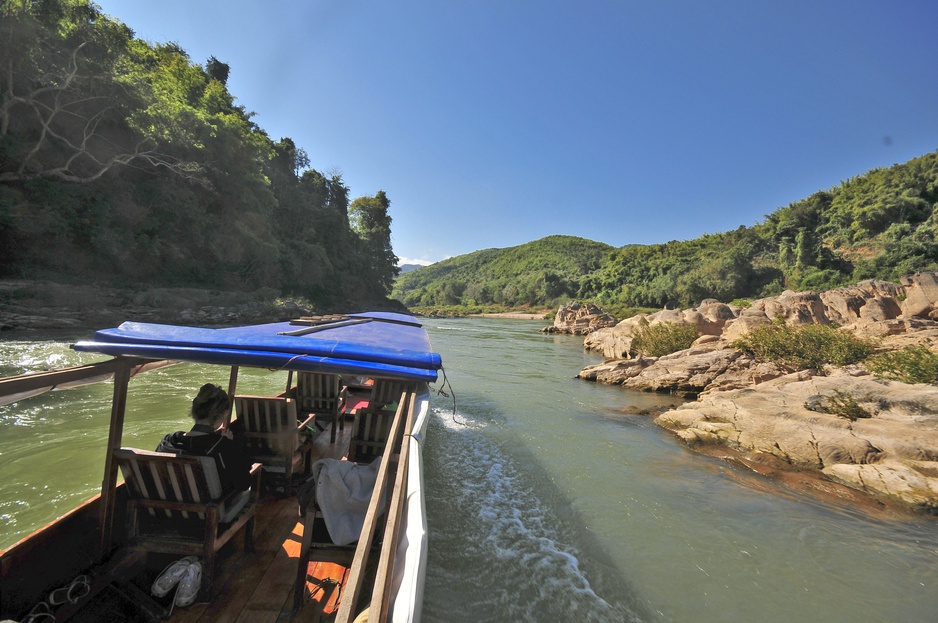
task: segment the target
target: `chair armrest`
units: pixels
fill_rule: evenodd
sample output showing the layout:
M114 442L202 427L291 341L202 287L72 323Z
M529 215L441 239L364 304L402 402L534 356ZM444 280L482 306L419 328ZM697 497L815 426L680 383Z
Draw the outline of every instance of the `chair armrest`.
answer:
M297 431L301 431L304 427L311 426L314 422L316 417L316 413L310 413L307 419L298 424Z

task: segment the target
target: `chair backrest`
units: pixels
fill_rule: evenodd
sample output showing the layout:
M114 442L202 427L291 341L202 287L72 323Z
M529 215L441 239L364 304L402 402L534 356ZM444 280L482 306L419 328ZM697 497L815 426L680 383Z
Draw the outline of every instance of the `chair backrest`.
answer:
M403 392L412 390L412 384L402 380L381 379L375 378L372 393L368 406L360 411L356 418L350 446L350 455L357 461L368 460L382 453L390 432L394 414L401 399Z
M368 407L366 408L371 411L384 410L394 410L388 405L398 405L402 394L410 385L405 381L389 379L375 378Z
M235 396L234 402L237 415L244 428L243 434L246 452L252 456L268 454L284 457L292 457L298 446L298 428L296 403L293 399L281 397L251 396Z
M212 457L179 456L175 454L152 452L131 448L114 449L114 455L117 460L124 478L128 494L134 499L157 500L190 504L207 504L222 497L222 490L215 462ZM177 511L167 508L162 511L168 517L173 517L177 513L185 518L189 518L189 513L181 510ZM158 513L152 508L147 508L154 517ZM200 518L204 518L203 513L197 513Z
M341 381L340 376L336 374L320 373L299 371L297 375L297 383L295 395L297 403L297 408L300 413L331 413L336 409L340 401Z
M378 454L387 440L394 417L386 412L363 411L357 419L356 427L353 433L353 442L359 452L362 452L362 448L367 447L372 450L368 453Z

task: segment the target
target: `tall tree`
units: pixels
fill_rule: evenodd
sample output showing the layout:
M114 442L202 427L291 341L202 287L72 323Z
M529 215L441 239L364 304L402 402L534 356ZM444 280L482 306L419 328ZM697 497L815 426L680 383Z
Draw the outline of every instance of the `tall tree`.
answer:
M210 56L206 64L206 73L210 78L218 81L223 85L227 86L227 82L230 71L229 65L220 61L215 56Z
M390 201L383 190L379 190L374 197L360 197L354 200L349 209L349 214L352 228L361 241L361 255L364 273L385 295L390 293L392 285L400 270L397 266L397 258L393 251L391 241L391 217L389 213Z

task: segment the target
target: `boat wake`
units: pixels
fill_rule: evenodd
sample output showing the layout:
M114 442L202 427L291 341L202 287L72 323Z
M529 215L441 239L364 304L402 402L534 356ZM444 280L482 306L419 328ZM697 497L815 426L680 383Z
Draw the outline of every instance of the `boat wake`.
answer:
M643 621L621 592L614 589L601 596L593 583L613 584L608 577L597 577L592 584L581 566L584 555L574 543L574 536L538 493L535 484L510 453L502 449L498 441L486 433L489 423L469 413L435 413L430 422L425 467L430 545L423 619L430 621ZM616 572L592 561L591 575L610 575Z

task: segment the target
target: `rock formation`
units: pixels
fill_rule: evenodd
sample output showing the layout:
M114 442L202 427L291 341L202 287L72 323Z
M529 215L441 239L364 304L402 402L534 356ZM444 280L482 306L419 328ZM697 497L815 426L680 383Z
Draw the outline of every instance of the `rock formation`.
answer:
M552 333L562 333L578 335L587 335L599 329L611 327L616 324L616 319L611 315L605 312L595 305L590 303L580 303L574 301L560 307L556 315L552 326L544 328L541 332Z
M874 378L860 365L818 372L790 370L773 363L756 361L732 346L732 342L756 327L782 317L787 324L834 323L863 337L876 338L884 349L915 345L938 349L938 275L927 271L904 278L901 284L872 280L819 293L787 291L778 296L755 301L745 309L706 299L696 309L662 311L621 321L614 326L588 333L583 346L606 356L604 362L581 370L579 378L646 391L669 392L695 400L658 416L655 421L691 445L723 445L750 456L769 455L794 468L814 470L833 481L932 514L938 514L938 386L906 384ZM701 337L688 349L660 357L631 356L632 331L643 319L649 323L678 322L695 325ZM827 400L847 396L867 416L853 421L822 407Z

